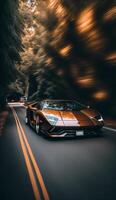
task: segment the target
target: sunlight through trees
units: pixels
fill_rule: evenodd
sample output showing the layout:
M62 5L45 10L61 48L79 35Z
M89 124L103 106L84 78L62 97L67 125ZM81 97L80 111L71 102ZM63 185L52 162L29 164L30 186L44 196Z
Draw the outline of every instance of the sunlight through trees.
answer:
M1 68L0 79L1 83L0 86L2 91L6 92L9 84L11 89L13 85L10 81L14 81L14 89L23 85L22 93L28 92L28 97L30 100L38 98L69 98L78 99L87 104L92 103L102 110L109 110L109 114L116 113L116 67L116 5L114 0L109 1L105 0L101 2L100 0L96 1L88 0L83 1L71 0L20 0L14 1L6 0L6 3L1 2L2 7L1 18L1 38L0 36L1 43L0 50L1 58L0 70ZM0 99L5 98L5 94L1 93ZM16 73L18 73L18 77L17 79Z
M27 76L29 83L29 98L53 98L72 98L79 99L83 101L93 103L100 108L110 108L110 110L114 110L116 99L115 86L116 70L114 66L116 63L115 55L116 51L115 36L115 19L116 15L115 10L116 6L113 0L110 3L106 0L101 3L101 1L94 1L94 4L91 0L86 1L66 0L32 0L28 1L21 1L21 12L24 19L25 26L24 30L25 34L22 39L26 51L21 53L22 63L20 67L21 71ZM34 87L31 86L34 81Z

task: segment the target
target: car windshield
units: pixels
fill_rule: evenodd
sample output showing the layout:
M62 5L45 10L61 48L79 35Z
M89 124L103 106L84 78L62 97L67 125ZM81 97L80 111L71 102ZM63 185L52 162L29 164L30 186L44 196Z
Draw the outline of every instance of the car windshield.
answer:
M62 111L79 111L87 107L75 101L46 101L43 106L43 109L57 110Z

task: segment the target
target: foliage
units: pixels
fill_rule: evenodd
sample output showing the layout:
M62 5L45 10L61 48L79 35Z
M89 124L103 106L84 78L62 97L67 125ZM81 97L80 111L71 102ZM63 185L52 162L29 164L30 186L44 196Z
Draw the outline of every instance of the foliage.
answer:
M20 62L21 60L19 53L22 49L21 44L21 36L20 38L21 32L21 28L22 26L18 8L18 0L1 0L0 3L0 109L1 109L5 106L6 96L8 89L8 87L9 83L15 80L17 73L16 69L15 64Z
M101 2L100 0L96 1L88 0L83 1L71 0L35 0L31 1L22 1L21 8L22 15L25 23L25 34L22 39L25 48L25 52L21 54L22 58L22 62L20 68L27 76L29 81L29 98L32 94L34 99L35 97L40 98L72 98L79 99L87 103L93 103L102 110L108 110L109 114L113 114L113 111L116 106L116 94L115 90L116 86L116 44L116 6L114 0L109 1L105 0ZM36 87L31 87L34 78Z

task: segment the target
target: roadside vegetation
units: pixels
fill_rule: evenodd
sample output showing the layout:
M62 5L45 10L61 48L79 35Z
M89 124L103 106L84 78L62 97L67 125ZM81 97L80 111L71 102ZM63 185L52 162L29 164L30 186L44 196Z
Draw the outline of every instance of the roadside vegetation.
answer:
M94 104L98 109L111 115L116 115L116 94L115 90L116 86L116 28L115 24L116 22L116 8L115 1L94 1L89 0L85 1L67 0L32 0L34 1L22 2L21 9L25 24L25 34L22 39L26 51L21 53L22 61L19 69L26 75L28 82L28 97L31 101L32 99L51 98L74 98L86 103L87 104Z
M5 14L4 21L6 22L6 26L9 26L8 30L10 33L8 34L7 29L3 30L3 34L6 30L6 35L11 36L11 40L2 39L2 41L7 42L7 46L11 48L4 48L4 54L8 56L4 64L0 64L1 69L6 67L7 74L4 70L0 75L5 76L3 82L0 87L2 86L1 91L4 91L3 97L5 97L9 85L10 87L10 91L20 90L21 93L27 95L29 100L48 98L73 98L81 101L87 104L92 104L98 108L101 111L107 115L116 117L116 37L116 5L114 0L95 1L89 0L82 1L72 0L29 0L11 1L6 0L6 5L9 5L8 10L14 21L10 20L8 23L5 12L6 8L2 9L2 15ZM15 4L15 9L11 10ZM0 97L0 101L2 102L2 97ZM18 1L19 3L19 11L18 8ZM16 78L14 84L14 78ZM13 53L8 53L10 51Z
M19 4L18 0L1 0L0 3L0 110L2 110L5 108L6 100L6 96L8 92L9 88L8 88L11 82L15 81L15 80L17 76L16 63L20 63L21 60L19 52L22 50L21 40L22 24L18 8Z

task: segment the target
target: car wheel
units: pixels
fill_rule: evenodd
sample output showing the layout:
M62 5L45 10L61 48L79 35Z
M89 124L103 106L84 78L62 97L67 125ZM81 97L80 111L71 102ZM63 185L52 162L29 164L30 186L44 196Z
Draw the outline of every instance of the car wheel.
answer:
M25 122L28 126L29 122L28 117L26 115L25 120Z
M40 125L38 124L36 124L35 129L37 134L40 134Z

